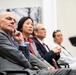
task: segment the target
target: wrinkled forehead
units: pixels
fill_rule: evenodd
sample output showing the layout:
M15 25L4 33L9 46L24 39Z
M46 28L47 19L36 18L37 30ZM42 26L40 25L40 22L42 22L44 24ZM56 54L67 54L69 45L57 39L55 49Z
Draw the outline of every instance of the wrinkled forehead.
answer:
M39 29L44 28L44 27L45 26L40 23L39 23L35 26Z
M11 17L11 18L15 19L15 16L10 12L2 12L4 13L0 13L0 19L2 19L7 17Z

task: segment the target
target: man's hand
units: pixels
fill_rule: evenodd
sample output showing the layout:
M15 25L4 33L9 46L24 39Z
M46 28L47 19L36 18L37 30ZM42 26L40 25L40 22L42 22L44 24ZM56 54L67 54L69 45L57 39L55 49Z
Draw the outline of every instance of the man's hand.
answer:
M54 53L56 53L58 56L60 54L61 50L62 49L58 46L53 49Z
M14 40L16 41L20 44L24 43L24 41L23 36L21 32L16 30L14 33L12 33Z
M48 67L48 70L54 70L56 69L52 66Z

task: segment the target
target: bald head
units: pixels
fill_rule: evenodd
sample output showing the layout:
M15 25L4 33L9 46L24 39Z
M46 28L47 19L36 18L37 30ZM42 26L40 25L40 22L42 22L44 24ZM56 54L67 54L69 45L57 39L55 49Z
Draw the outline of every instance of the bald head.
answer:
M0 20L1 20L8 15L10 15L14 18L16 17L10 12L3 12L1 13L0 14Z
M1 14L0 12L0 16L8 14L10 14L14 15L10 12L2 12Z
M15 16L10 12L2 12L4 13L0 13L0 29L6 32L6 33L10 33L14 31L15 27L16 27L15 24L16 20L15 22Z

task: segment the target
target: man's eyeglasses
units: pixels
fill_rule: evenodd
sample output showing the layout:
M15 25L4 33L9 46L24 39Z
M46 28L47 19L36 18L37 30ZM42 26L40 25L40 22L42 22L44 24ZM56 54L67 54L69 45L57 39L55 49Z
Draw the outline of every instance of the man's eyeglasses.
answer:
M41 28L40 30L47 30L45 28Z
M38 29L36 28L34 29L35 31L42 30L47 30L44 28Z

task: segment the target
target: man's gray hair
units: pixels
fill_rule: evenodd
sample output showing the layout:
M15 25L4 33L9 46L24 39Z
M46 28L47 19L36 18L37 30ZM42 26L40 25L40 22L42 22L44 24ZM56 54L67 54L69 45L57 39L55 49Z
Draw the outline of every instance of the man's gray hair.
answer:
M37 31L38 30L37 25L36 23L33 28L33 32L35 29Z

